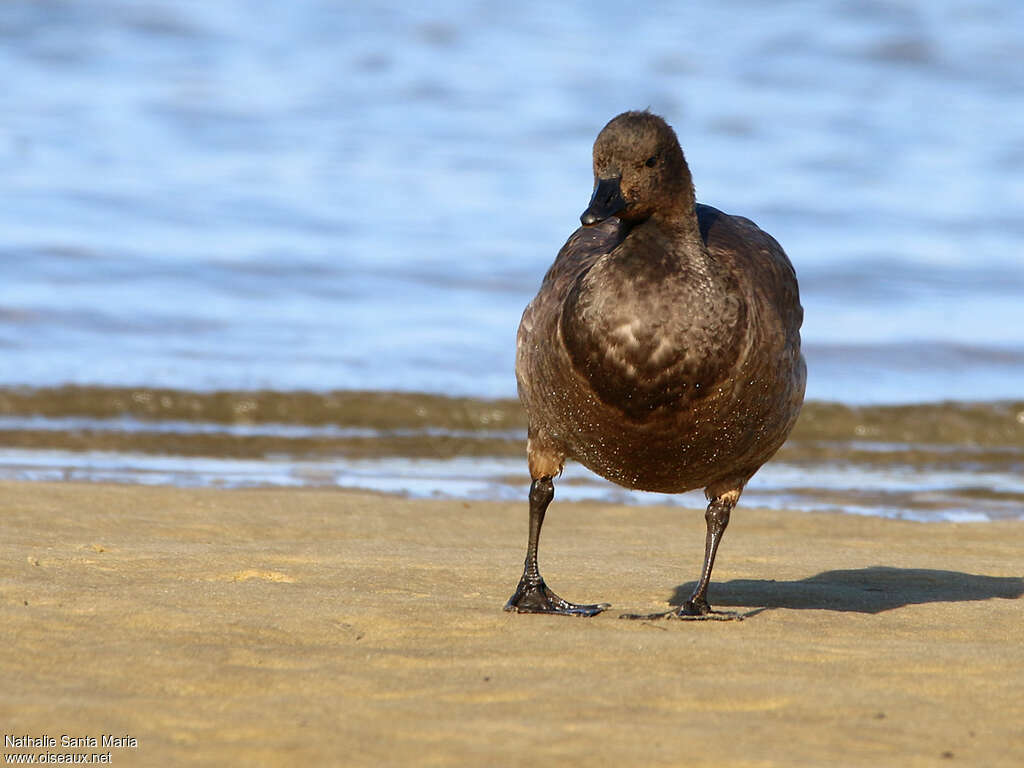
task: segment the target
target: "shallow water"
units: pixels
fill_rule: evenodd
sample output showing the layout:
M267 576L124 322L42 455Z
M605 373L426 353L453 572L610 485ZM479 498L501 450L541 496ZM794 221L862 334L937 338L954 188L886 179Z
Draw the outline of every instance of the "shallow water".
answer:
M405 494L410 496L524 500L529 482L525 464L525 417L516 400L452 399L430 395L368 392L305 393L255 392L198 393L187 391L90 388L66 388L51 390L0 391L0 478L27 480L83 480L212 487L337 487ZM809 402L794 433L780 453L753 478L744 494L744 505L843 512L927 521L976 521L1024 518L1024 402L898 406L854 406ZM700 492L675 496L624 491L571 462L557 484L558 499L703 506Z
M784 244L802 279L810 397L854 403L1019 398L1024 375L1024 75L1024 6L1014 2L925 2L721 3L708 7L661 3L516 4L441 2L422 10L405 3L171 3L14 0L0 5L0 60L8 90L0 140L1 193L0 383L45 386L68 383L218 388L410 390L498 397L514 396L512 341L520 312L590 197L590 143L605 121L623 109L649 106L668 117L681 135L702 201L752 217Z
M783 243L801 277L809 398L849 405L1019 401L1024 390L1024 5L958 0L684 4L438 2L429 4L301 2L255 6L249 3L13 0L0 4L0 64L5 74L5 119L0 122L0 386L47 389L69 384L186 393L271 391L290 404L272 436L212 430L202 454L219 461L240 460L227 444L248 440L250 458L305 420L301 412L331 391L419 392L464 395L486 412L488 399L514 397L513 340L520 313L590 196L589 145L604 122L626 108L648 107L666 116L679 132L702 201L752 218ZM28 423L30 411L8 410L7 461L48 461L61 472L114 442L148 442L140 456L196 456L194 413L131 417L131 408L98 415L68 407L67 419L105 419L104 424ZM435 468L433 484L404 487L382 467L373 487L432 493L461 473L475 483L466 459L490 454L443 422L438 440L405 457L456 462ZM369 435L310 433L294 441L360 440L368 460L391 444L416 442L374 424ZM836 482L828 503L851 511L846 486L899 483L886 472ZM924 494L969 481L955 474L943 479L912 475ZM38 434L93 435L96 442L47 444ZM210 462L194 476L218 483ZM479 493L505 493L485 477ZM494 476L521 474L509 453L510 464ZM148 464L115 460L141 473ZM316 478L342 470L309 469Z

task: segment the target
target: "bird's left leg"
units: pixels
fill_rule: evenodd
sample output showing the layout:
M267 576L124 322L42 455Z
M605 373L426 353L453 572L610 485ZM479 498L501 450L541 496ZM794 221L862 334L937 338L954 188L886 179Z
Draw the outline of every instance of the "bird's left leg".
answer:
M706 526L705 552L701 576L695 589L690 597L679 609L676 615L681 618L705 617L712 612L707 599L707 592L718 547L730 520L730 515L739 498L742 486L717 494L708 493L710 501L705 514Z

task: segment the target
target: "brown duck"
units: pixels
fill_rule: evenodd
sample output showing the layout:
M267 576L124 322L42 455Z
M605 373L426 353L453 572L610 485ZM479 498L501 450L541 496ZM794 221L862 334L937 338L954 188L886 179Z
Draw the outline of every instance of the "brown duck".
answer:
M578 228L560 251L524 314L518 331L516 371L520 398L528 414L528 461L531 474L529 540L523 575L505 610L592 616L609 604L579 605L562 599L548 588L538 570L537 548L545 513L554 493L553 481L569 457L625 488L672 493L703 487L708 500L705 557L697 587L675 615L701 617L712 612L706 597L717 548L746 482L782 445L796 421L803 398L807 370L799 348L802 311L794 269L780 245L749 220L696 203L691 175L673 129L661 118L648 112L627 112L612 119L596 138L593 151L595 190Z

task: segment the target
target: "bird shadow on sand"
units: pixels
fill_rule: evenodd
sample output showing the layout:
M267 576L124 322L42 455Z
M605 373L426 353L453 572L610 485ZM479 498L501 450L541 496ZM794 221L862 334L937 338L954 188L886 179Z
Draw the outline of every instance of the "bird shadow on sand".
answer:
M773 608L826 610L875 614L913 604L976 601L994 598L1017 599L1024 596L1024 577L993 577L946 570L912 569L877 566L860 569L827 571L799 581L785 581L738 579L725 582L711 582L708 597L714 608L740 607L751 609L741 615L749 617ZM670 601L673 606L678 606L688 599L697 583L692 582L676 587Z

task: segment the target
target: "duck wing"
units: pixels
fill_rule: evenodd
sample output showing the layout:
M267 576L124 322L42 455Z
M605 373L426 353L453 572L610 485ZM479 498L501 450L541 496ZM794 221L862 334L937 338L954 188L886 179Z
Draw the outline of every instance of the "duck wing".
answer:
M570 285L586 272L601 258L615 250L625 239L630 229L628 225L617 218L611 217L594 226L579 227L568 239L558 253L555 260L545 276L538 296L538 300L552 293L558 297L564 297ZM539 303L536 299L533 304Z
M802 324L803 314L795 270L781 245L770 235L762 230L751 220L741 216L726 214L710 206L697 204L696 209L701 236L711 257L738 276L742 291L757 305L758 343L776 347L780 345L798 353L800 348L799 331Z
M523 387L523 376L527 361L524 357L546 356L553 341L562 304L573 283L589 270L599 259L613 251L625 238L629 230L629 226L613 216L595 226L578 228L561 248L554 262L545 275L537 295L525 308L518 331L517 344L517 374Z

